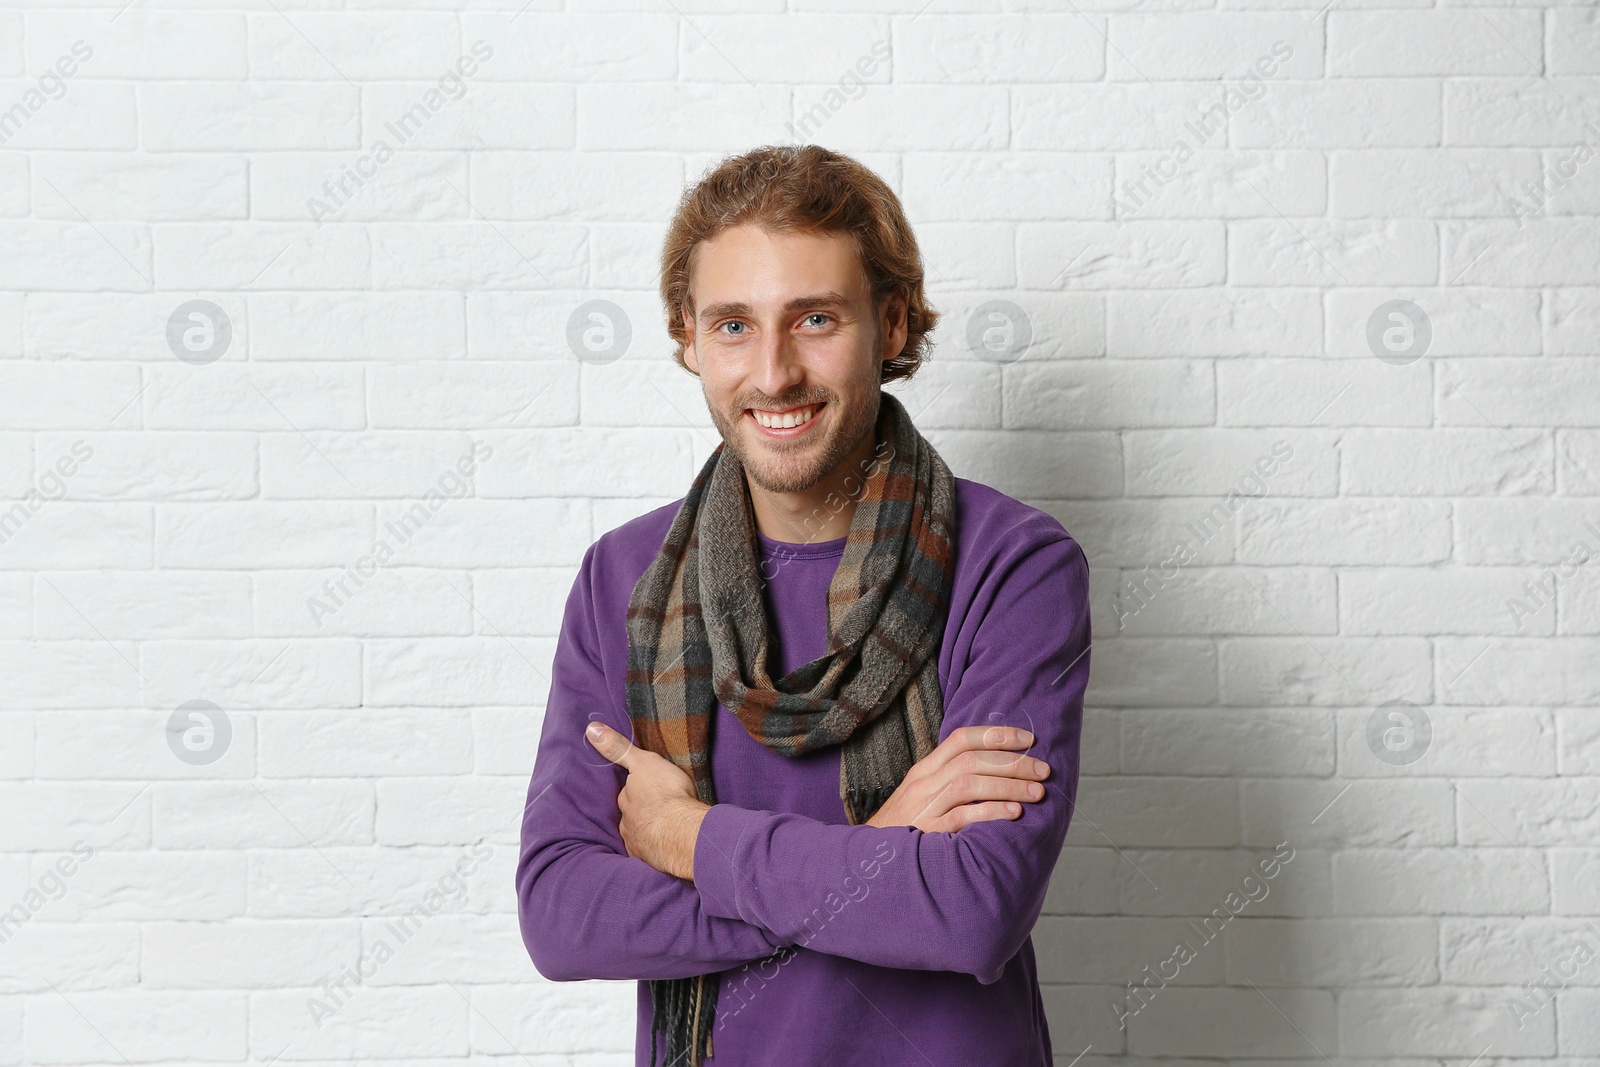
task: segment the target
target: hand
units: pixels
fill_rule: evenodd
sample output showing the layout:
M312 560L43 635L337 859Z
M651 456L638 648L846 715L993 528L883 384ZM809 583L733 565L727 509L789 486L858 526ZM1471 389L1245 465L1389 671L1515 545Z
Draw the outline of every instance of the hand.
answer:
M912 826L925 831L955 832L975 822L1019 818L1022 803L1039 800L1045 795L1041 780L1049 776L1049 764L1013 749L1027 749L1035 739L1029 731L1013 727L975 726L956 729L927 756L915 763L892 795L865 824L877 827Z
M630 739L599 722L592 722L585 733L592 746L614 764L624 767L629 773L617 800L621 815L619 828L628 856L642 859L658 871L692 881L694 849L700 825L710 807L698 799L690 776L661 755L635 746Z

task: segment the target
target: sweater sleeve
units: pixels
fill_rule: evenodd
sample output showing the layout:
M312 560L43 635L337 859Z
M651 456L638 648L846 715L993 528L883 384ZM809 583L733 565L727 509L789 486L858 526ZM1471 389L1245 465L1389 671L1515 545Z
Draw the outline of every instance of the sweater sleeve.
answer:
M550 980L678 978L721 970L769 956L780 946L760 930L740 920L708 914L692 883L656 870L641 859L628 856L620 836L617 799L627 772L603 758L583 737L587 724L597 718L631 738L631 723L608 695L595 622L591 547L569 596L552 669L552 683L521 826L521 847L516 874L519 920L524 943L537 970Z
M1077 543L1064 537L1031 549L993 582L962 628L972 630L958 684L946 694L941 740L963 725L1005 725L1027 727L1037 738L1029 753L1051 764L1043 799L1025 803L1018 819L977 822L955 833L825 823L796 814L714 805L701 825L694 852L694 882L708 914L756 925L780 941L885 967L964 972L992 985L1021 948L1039 916L1075 803L1083 698L1089 674L1090 630L1087 563Z

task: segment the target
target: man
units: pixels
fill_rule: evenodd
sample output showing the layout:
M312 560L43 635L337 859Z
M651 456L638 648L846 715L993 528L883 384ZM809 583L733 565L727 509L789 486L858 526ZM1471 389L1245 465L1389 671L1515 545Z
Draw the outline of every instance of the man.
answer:
M587 552L567 604L523 827L517 886L523 937L537 970L552 980L639 979L636 1062L641 1065L891 1065L1050 1067L1051 1052L1030 937L1072 814L1090 639L1087 566L1081 549L1051 516L951 473L882 384L915 373L937 315L924 301L920 253L893 191L859 163L814 146L759 149L726 161L685 195L665 242L661 289L679 362L698 376L722 441L684 498L603 535Z

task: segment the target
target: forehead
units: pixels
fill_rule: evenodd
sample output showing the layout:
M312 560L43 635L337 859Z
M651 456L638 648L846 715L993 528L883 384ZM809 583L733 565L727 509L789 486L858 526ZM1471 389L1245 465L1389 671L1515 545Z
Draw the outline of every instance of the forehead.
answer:
M866 283L855 241L845 233L822 234L773 231L751 224L730 227L696 246L691 260L690 293L696 307L723 302L743 302L755 307L779 303L806 293L832 291L864 299Z

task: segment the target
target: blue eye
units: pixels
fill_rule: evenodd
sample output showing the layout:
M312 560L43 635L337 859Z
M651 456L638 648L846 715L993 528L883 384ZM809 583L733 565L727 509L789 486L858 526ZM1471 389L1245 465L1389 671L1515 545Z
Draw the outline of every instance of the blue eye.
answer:
M724 327L740 327L744 326L744 324L735 320L724 324L723 323Z

